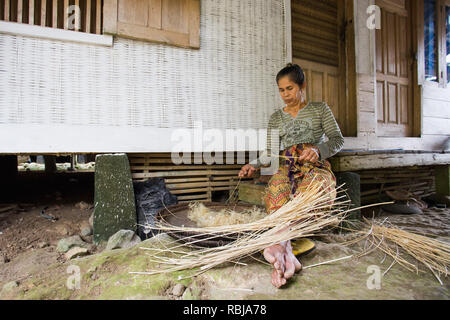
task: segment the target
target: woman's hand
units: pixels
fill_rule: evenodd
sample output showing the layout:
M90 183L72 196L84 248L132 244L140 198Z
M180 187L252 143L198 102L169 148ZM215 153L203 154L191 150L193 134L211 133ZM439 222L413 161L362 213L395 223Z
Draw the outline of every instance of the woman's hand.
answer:
M298 160L299 161L304 161L308 162L315 163L320 160L320 152L317 146L306 144L304 145L304 149L302 152Z
M252 178L254 174L257 170L257 169L252 166L253 165L248 164L243 167L242 168L239 174L239 177L242 178Z

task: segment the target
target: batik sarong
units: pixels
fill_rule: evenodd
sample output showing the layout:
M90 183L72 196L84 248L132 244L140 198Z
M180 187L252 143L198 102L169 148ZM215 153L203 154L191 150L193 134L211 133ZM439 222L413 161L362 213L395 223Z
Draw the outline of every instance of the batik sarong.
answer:
M271 213L276 211L289 201L293 197L300 193L305 192L312 183L320 185L319 190L327 194L330 198L330 204L332 204L336 197L336 179L331 169L331 165L328 161L324 160L314 163L303 161L298 161L302 151L304 150L305 145L299 144L283 151L280 157L280 165L279 170L270 180L265 192L264 199L267 213Z

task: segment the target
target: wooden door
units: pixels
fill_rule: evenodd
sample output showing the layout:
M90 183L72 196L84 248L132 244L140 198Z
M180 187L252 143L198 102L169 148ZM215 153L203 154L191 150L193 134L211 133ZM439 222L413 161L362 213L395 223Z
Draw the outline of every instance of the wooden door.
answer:
M339 69L338 67L300 59L293 59L295 63L301 66L305 74L307 82L307 100L316 102L325 101L329 106L335 116L337 121L342 129L344 126L343 120L339 111Z
M377 95L377 118L378 122L377 131L377 136L392 137L407 137L413 135L413 65L411 3L409 0L379 0L375 2L381 9L381 29L376 31L376 59L377 85L376 89Z

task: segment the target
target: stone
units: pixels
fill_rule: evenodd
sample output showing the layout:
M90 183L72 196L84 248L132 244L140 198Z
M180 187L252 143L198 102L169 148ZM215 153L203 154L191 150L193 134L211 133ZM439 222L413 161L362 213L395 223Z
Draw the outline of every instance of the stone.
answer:
M176 296L177 297L181 297L183 294L186 288L183 284L178 284L174 286L172 290L172 295Z
M128 230L121 230L119 231L109 238L106 248L106 250L123 249L129 248L141 242L141 239L136 235L134 231Z
M7 283L3 286L2 290L3 292L10 291L18 287L19 285L20 284L16 281L12 281Z
M83 247L83 248L87 246L87 243L84 242L79 235L78 235L67 238L61 239L58 243L56 250L59 252L61 252L65 253L74 247Z
M55 231L59 234L63 236L69 235L69 231L67 227L64 225L58 225L56 226L55 227Z
M45 242L39 242L37 246L39 247L37 248L41 248L41 249L49 246L49 245L48 243L44 241Z
M85 248L75 247L66 252L65 255L64 254L66 260L70 260L79 257L84 256L89 254L88 249Z
M86 226L82 227L80 235L83 237L87 237L92 235L92 230L90 226Z
M94 243L98 244L102 241L107 241L109 238L120 230L129 230L136 231L137 221L134 192L129 161L126 154L106 154L96 156L95 183L94 219L93 223Z
M89 222L90 227L93 229L94 219L94 213L92 213L90 217L88 222Z
M87 203L83 201L80 202L75 205L76 209L77 208L84 211L84 210L88 210L90 207L91 206Z
M381 206L381 209L390 213L397 214L422 214L423 212L421 209L415 206L409 206L405 204L401 204L395 203L396 204L392 204Z

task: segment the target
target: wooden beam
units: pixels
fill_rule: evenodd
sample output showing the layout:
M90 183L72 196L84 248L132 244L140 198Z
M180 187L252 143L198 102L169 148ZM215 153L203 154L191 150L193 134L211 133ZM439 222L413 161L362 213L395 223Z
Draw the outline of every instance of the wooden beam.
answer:
M371 169L392 168L397 167L420 166L441 165L450 164L450 153L428 153L426 154L379 154L359 156L348 156L338 157L331 159L333 171L338 172L343 172L365 170Z

